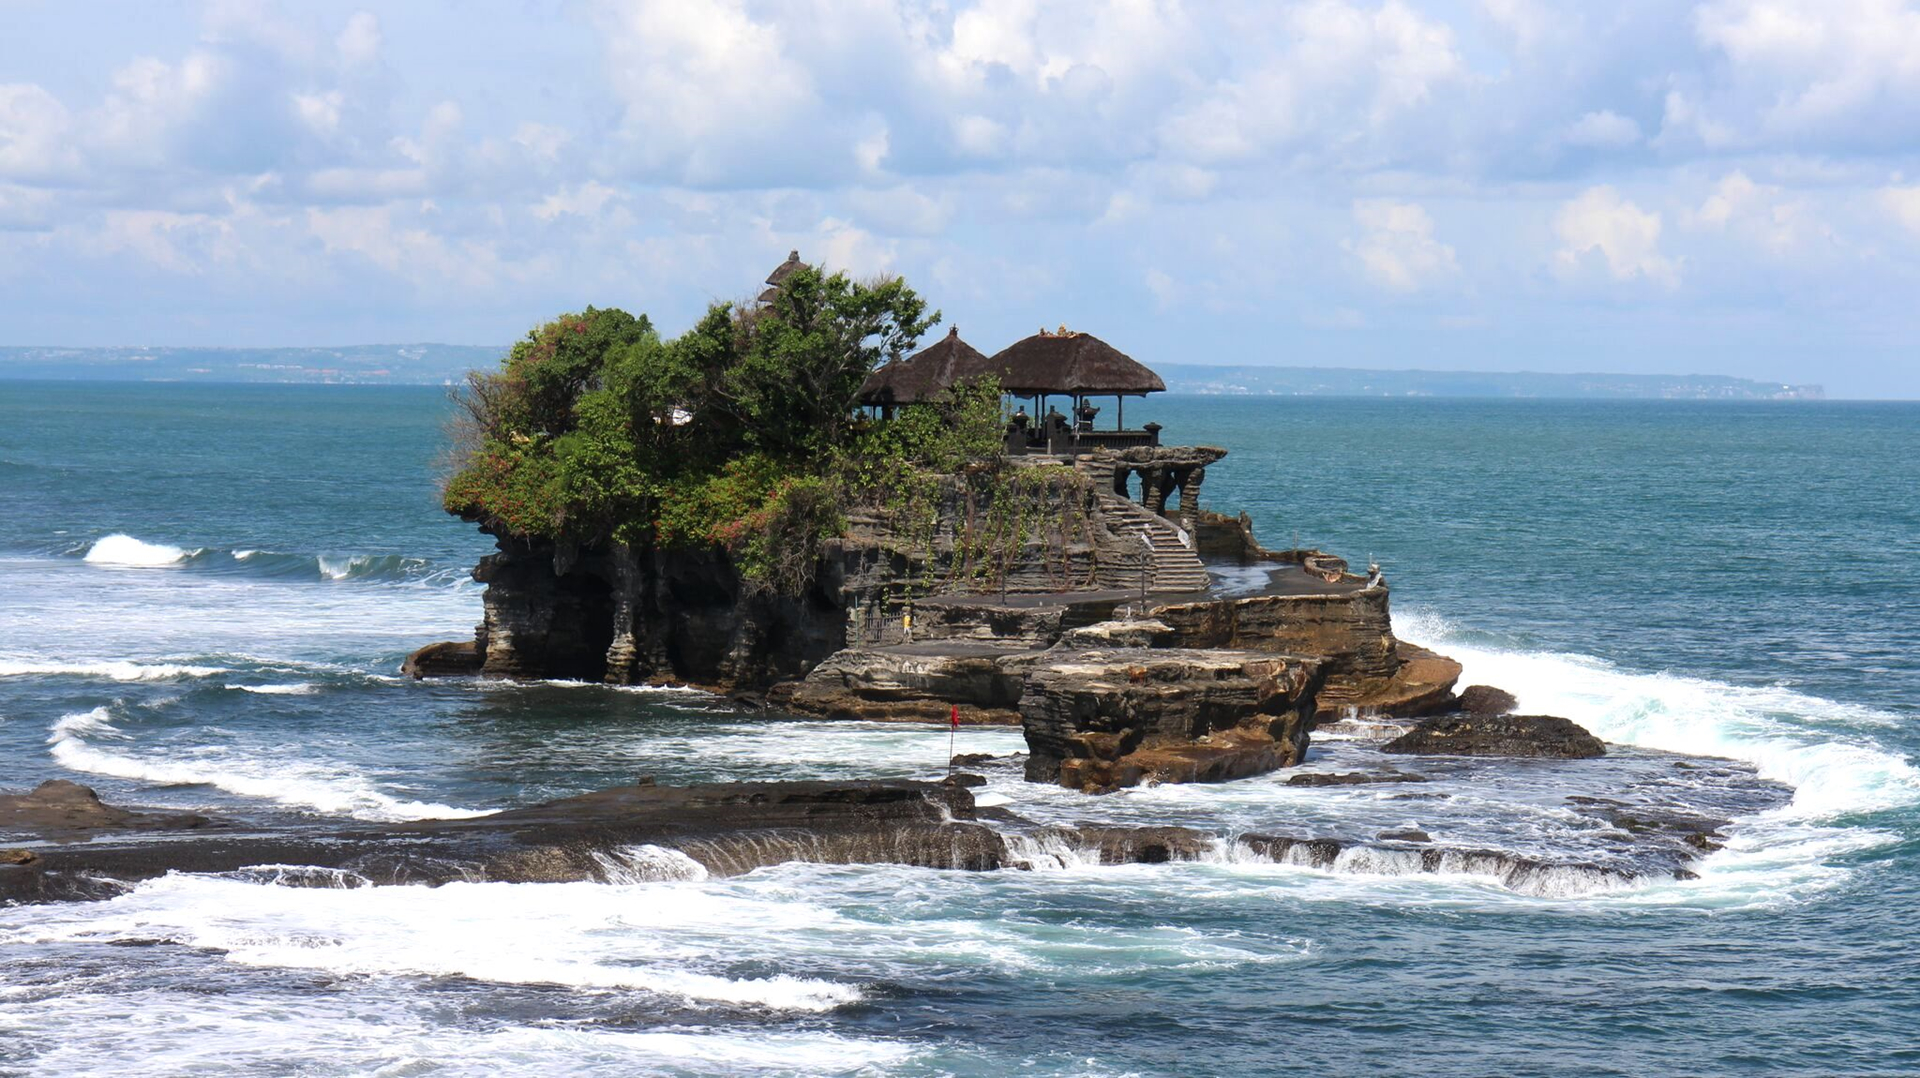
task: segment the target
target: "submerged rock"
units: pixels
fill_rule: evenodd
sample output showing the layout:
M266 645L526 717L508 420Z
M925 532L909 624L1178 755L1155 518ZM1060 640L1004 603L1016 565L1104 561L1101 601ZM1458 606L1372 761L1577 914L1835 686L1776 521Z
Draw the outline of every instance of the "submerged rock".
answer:
M1288 778L1286 785L1296 787L1318 787L1347 786L1386 783L1422 783L1430 781L1426 776L1392 770L1383 772L1331 773L1306 773L1293 775Z
M1376 838L1382 841L1391 841L1424 844L1431 843L1432 839L1429 833L1423 830L1414 828L1399 830L1385 831L1378 834Z
M1452 716L1421 721L1409 732L1381 747L1383 752L1400 754L1567 758L1591 758L1606 755L1603 743L1583 728L1569 720L1556 716Z

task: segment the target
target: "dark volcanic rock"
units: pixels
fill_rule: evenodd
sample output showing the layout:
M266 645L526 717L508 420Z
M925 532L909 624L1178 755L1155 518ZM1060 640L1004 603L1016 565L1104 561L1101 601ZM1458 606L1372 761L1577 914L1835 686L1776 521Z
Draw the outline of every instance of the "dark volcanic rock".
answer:
M1590 758L1605 755L1604 745L1596 737L1570 720L1549 716L1507 716L1454 716L1424 720L1406 734L1383 746L1381 752L1401 754L1568 758Z
M261 865L295 865L335 886L402 883L433 884L462 879L538 882L616 878L650 870L622 864L622 851L641 844L674 848L714 874L735 874L782 861L908 864L933 868L992 869L1005 863L1005 845L998 833L976 822L972 797L964 788L932 782L813 782L625 786L482 817L269 834L214 830L186 839L137 841L125 834L35 848L32 862L0 866L0 901L107 897L127 883L172 872L233 872ZM10 796L5 804L33 801L32 816L1 819L42 819L42 837L58 840L89 820L124 820L120 811L53 783L52 799L34 794ZM45 817L49 799L62 812Z
M1147 782L1225 781L1297 764L1305 755L1321 672L1317 663L1290 656L1242 652L1171 649L1118 649L1050 654L1029 671L1019 705L1029 751L1026 778L1096 792Z
M1466 714L1483 717L1491 717L1512 714L1518 706L1517 698L1507 691L1495 687L1483 685L1472 685L1460 691L1455 705L1458 710Z
M25 794L0 794L0 830L42 834L103 830L178 830L204 827L210 822L207 817L193 814L148 813L105 804L91 788L66 780L49 780Z
M1385 772L1371 773L1306 773L1289 776L1286 785L1298 787L1317 787L1346 786L1385 783L1421 783L1430 781L1426 776L1390 770Z
M1406 829L1382 832L1377 835L1377 839L1384 841L1393 841L1424 844L1431 843L1432 839L1428 832L1418 829Z

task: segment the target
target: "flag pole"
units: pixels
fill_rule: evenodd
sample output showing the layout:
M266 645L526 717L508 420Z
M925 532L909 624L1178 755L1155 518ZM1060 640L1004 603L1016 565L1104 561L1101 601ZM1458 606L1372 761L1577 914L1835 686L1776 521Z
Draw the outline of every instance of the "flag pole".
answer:
M951 706L950 715L950 739L947 766L947 776L952 777L955 741L959 724L959 708L956 704Z

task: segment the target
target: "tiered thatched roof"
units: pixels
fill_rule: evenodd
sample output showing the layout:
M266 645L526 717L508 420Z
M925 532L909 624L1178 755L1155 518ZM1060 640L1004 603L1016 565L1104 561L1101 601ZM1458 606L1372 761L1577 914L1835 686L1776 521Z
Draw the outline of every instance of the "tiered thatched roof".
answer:
M791 250L786 260L771 272L765 282L769 287L758 296L758 303L769 303L776 297L779 285L798 270L809 268L807 264L800 261L797 249Z
M957 381L978 376L987 370L990 362L987 357L958 337L957 327L952 327L947 335L934 344L907 358L881 366L868 376L860 391L859 402L864 405L887 405L912 403L932 398Z

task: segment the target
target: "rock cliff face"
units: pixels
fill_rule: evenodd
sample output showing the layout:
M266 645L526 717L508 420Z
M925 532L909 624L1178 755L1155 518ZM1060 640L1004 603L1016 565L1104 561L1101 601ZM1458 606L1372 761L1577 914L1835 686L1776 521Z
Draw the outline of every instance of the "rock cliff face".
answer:
M1329 674L1390 678L1400 666L1391 629L1387 588L1375 588L1338 594L1256 596L1154 607L1153 616L1172 627L1178 646L1194 648L1229 648L1316 656L1322 660Z
M486 585L484 618L474 640L481 674L520 679L560 678L627 683L664 680L736 689L760 689L803 674L846 646L886 646L914 639L994 637L1007 628L1005 615L990 616L964 602L967 594L984 588L996 596L1067 592L1094 587L1106 573L1137 579L1145 557L1136 536L1107 527L1083 481L1068 476L1041 490L1032 533L1001 565L984 565L967 529L990 508L956 487L945 490L933 534L911 544L892 532L882 519L855 516L842 539L826 544L807 593L792 597L754 590L722 551L712 550L637 551L617 544L588 549L514 537L498 537L498 552L483 559L473 576ZM415 654L412 671L423 676L470 672L467 656L444 647ZM913 600L948 591L921 615L917 634L904 621ZM1064 628L1043 618L1026 636L1038 646Z
M722 550L638 550L614 544L590 549L504 537L474 573L486 585L485 616L473 642L429 645L408 660L416 677L476 671L494 677L672 682L758 695L789 711L838 718L943 722L957 705L968 723L1021 723L1031 750L1028 778L1096 792L1143 782L1228 780L1301 762L1316 718L1352 712L1419 716L1449 706L1459 665L1394 640L1387 588L1347 573L1345 562L1317 551L1269 551L1257 544L1248 521L1205 513L1196 505L1199 478L1225 451L1207 450L1190 461L1157 447L1147 459L1080 459L1072 469L1051 466L996 485L950 476L937 488L930 529L911 527L914 515L855 514L843 536L824 544L805 593L785 596L750 586ZM1254 593L1232 595L1189 584L1153 592L1170 549L1184 556L1193 577L1208 580L1194 549L1235 560ZM1147 475L1147 492L1172 511L1169 483L1177 479L1184 533L1151 508L1121 501L1122 467ZM1019 542L996 541L1017 518Z

